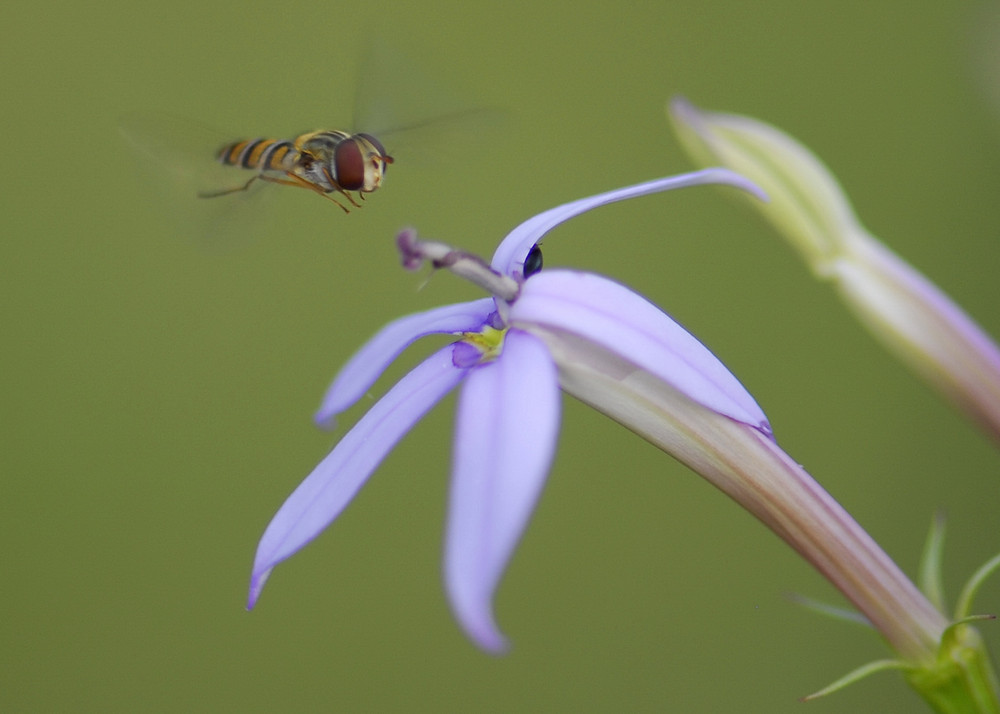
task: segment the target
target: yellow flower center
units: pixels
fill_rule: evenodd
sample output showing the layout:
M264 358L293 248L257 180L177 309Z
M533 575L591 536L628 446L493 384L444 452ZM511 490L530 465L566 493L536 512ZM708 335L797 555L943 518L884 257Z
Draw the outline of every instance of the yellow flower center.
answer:
M489 326L485 326L478 332L467 332L462 334L462 340L467 343L477 348L482 354L481 362L496 360L502 351L504 337L506 333L506 328L502 329L497 329Z

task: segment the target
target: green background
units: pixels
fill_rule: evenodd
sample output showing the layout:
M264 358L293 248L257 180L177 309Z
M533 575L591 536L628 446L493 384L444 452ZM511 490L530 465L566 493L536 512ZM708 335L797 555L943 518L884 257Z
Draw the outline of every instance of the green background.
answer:
M995 3L917 1L708 3L512 2L286 2L59 3L43 1L0 8L3 172L0 182L0 284L3 448L0 452L0 710L13 711L498 711L912 712L923 706L896 675L881 675L824 701L802 706L796 699L886 651L873 633L806 613L782 597L790 591L838 602L838 595L781 541L695 475L618 426L567 398L558 458L533 521L499 590L496 612L514 648L502 659L480 653L458 632L439 582L453 399L436 408L391 455L341 519L314 544L277 570L254 613L243 610L251 558L267 519L338 437L313 428L310 416L330 378L361 341L391 317L481 294L447 274L425 279L399 270L392 239L402 225L487 256L511 226L563 201L691 168L663 120L664 101L681 92L703 107L749 114L788 130L824 158L843 181L866 225L954 296L991 334L1000 335L997 276L1000 259L999 15ZM945 572L952 597L970 572L999 549L1000 461L995 446L886 355L757 217L717 189L693 189L611 207L563 226L546 241L546 262L604 272L649 296L709 344L766 409L780 443L841 501L911 575L933 511L943 507L951 519ZM500 108L505 119L423 165L399 162L364 208L346 215L303 191L276 191L258 236L230 249L207 248L172 195L158 190L115 126L130 112L171 112L236 132L286 134L345 121L372 52L412 57L413 87L430 77L476 105ZM993 581L976 602L979 611L1000 612L1000 587ZM418 348L378 385L380 391L419 357ZM996 650L1000 628L981 626Z

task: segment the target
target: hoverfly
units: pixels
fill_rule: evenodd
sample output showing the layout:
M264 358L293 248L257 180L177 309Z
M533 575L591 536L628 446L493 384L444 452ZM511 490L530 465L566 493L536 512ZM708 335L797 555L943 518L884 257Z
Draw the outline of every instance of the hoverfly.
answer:
M341 194L353 207L360 207L350 192L355 191L362 198L381 186L387 167L394 159L388 154L380 141L370 134L364 133L353 134L337 130L317 130L286 140L261 138L235 141L224 146L218 151L217 159L222 165L236 167L256 172L245 183L233 187L210 191L198 191L201 198L211 198L247 190L257 180L309 189L331 200L346 212L350 211L332 195Z
M170 205L168 218L183 232L201 234L217 245L231 237L258 233L276 217L260 194L279 194L285 191L263 191L262 187L277 185L308 189L334 203L346 213L361 206L365 197L382 186L388 166L396 162L397 150L407 163L421 155L414 163L440 164L444 156L457 151L462 139L482 136L481 125L498 117L496 111L453 100L449 93L414 72L411 63L394 62L390 52L377 52L361 74L350 129L321 129L282 139L269 135L233 140L234 133L218 132L191 120L166 114L134 113L121 118L118 128L140 157L139 172L148 176L160 197ZM291 214L282 210L280 221ZM392 140L392 155L385 147Z
M135 114L124 117L120 124L122 132L135 149L150 158L200 198L212 198L249 191L258 181L309 189L330 200L347 213L350 209L336 198L341 197L353 207L360 207L352 192L362 198L382 186L387 167L394 159L374 135L366 133L351 133L339 130L319 130L301 134L291 139L256 138L249 140L224 141L221 134L204 128L194 122L166 115ZM234 169L251 172L249 179L238 176Z

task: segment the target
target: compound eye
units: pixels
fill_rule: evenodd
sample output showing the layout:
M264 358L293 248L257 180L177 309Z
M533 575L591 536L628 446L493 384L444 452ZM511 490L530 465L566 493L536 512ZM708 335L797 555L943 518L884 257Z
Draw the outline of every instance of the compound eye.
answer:
M334 150L334 166L336 174L336 179L341 188L347 190L359 190L364 187L365 181L364 157L357 141L352 137L337 144Z

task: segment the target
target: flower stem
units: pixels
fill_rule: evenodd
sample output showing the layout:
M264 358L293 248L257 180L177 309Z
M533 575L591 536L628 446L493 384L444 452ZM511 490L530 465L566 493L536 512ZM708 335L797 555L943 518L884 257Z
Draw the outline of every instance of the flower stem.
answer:
M950 626L948 619L927 599L861 526L793 459L762 431L703 407L645 372L609 369L608 357L591 350L590 354L575 353L576 360L558 359L563 389L621 423L697 472L766 524L828 579L871 623L904 663L907 680L938 712L998 712L1000 696L988 654L977 632L966 624ZM554 352L566 346L560 337L552 333L547 340Z

